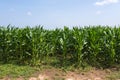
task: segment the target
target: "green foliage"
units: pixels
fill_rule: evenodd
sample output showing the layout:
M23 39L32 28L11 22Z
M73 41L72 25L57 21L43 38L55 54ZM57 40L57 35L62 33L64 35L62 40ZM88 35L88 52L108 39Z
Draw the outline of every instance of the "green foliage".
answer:
M30 75L32 75L35 71L36 73L37 69L32 67L26 66L21 66L10 64L4 64L0 65L0 79L6 77L18 78L19 77L30 77Z
M1 26L0 29L0 61L3 63L16 63L20 64L37 65L46 64L52 62L51 64L53 64L52 58L57 59L54 61L57 61L55 65L58 65L62 67L65 66L69 66L71 65L77 67L84 67L85 65L89 65L99 67L108 67L114 64L119 64L120 62L120 27L116 27L102 26L90 26L82 28L75 27L72 29L67 28L69 27L64 27L64 29L46 30L45 28L44 30L42 26L38 26L31 28L30 27L20 28L12 27L9 25L6 27Z

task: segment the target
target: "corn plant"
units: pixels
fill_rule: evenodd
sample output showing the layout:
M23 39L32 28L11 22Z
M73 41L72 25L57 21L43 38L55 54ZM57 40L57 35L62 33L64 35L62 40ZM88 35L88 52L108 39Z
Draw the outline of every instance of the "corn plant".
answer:
M83 66L86 64L93 66L102 67L108 67L114 64L116 64L120 63L120 28L118 27L100 26L91 26L79 28L80 27L75 27L72 29L70 29L67 27L66 26L62 29L49 30L45 29L41 26L38 26L31 28L28 26L24 28L18 28L8 25L7 27L1 26L0 27L0 62L7 63L15 63L22 64L35 65L46 64L50 62L50 60L52 61L53 56L61 65L58 66L68 66L72 65L79 66L77 67ZM47 60L47 62L44 61Z
M81 28L80 30L78 27L74 27L73 29L74 35L75 41L76 39L76 44L74 45L75 47L76 52L75 55L77 57L75 57L77 60L78 66L84 65L81 63L85 63L83 61L83 56L84 54L82 52L85 42L85 38L84 40L85 36L83 35L85 35L84 30Z

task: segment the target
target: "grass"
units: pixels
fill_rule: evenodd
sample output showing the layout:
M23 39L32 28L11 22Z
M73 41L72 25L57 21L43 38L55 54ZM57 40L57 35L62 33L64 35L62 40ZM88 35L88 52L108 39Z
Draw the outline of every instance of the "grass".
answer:
M41 65L41 67L37 68L39 67L35 68L37 67L23 66L21 66L13 64L0 64L0 79L7 78L11 78L9 79L16 80L17 78L21 78L21 77L25 80L27 80L29 77L34 76L35 73L39 71L39 69L43 70L43 71L49 67L48 65L44 66L45 65ZM111 72L111 74L106 77L106 80L119 80L120 78L120 70L115 70ZM55 80L64 80L64 78L60 77L59 73L56 73L54 79ZM63 71L64 73L64 70L70 71L74 70L72 71L75 72L73 71L77 72L79 71L79 70L77 71L74 69L76 68L72 68L72 69L73 70L69 69L64 69ZM87 73L88 70L89 72L90 68L89 66L87 70L87 68L84 70L80 70L81 71L85 72L84 71ZM52 65L51 68L54 68Z
M113 65L115 66L111 69L112 73L111 71L110 75L107 76L107 79L110 80L120 80L120 65Z
M108 76L107 77L108 80L120 80L120 71L116 71L118 72L114 72L112 73Z
M20 66L12 64L1 64L0 67L0 78L6 78L4 77L15 78L21 77L25 78L29 77L34 73L38 70L37 69L29 66Z

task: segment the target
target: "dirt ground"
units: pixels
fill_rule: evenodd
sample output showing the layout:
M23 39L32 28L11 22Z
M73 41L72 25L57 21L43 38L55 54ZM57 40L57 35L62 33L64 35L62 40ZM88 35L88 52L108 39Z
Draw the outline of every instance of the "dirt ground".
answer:
M110 74L112 72L108 69L109 70L105 69L107 70L94 69L86 72L87 71L84 72L83 70L82 72L78 71L65 71L57 69L44 69L46 70L41 70L41 71L36 73L31 77L30 77L27 79L21 77L16 79L13 80L105 80L106 80L106 76ZM5 78L3 79L1 80L12 80L14 79L7 78Z
M76 72L72 71L68 71L66 72L61 70L53 69L47 69L45 70L40 73L35 77L30 77L29 80L105 80L105 77L111 72L108 70L93 70L86 72L80 72L74 71Z

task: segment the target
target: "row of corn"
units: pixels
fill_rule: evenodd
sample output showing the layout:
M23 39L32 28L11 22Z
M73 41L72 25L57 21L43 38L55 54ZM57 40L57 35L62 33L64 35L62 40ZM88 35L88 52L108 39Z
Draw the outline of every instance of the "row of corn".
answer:
M86 65L88 65L100 67L108 67L114 64L119 64L120 62L120 27L99 26L76 27L74 27L71 29L67 28L69 27L64 27L63 29L59 29L57 28L53 30L49 30L45 29L41 26L37 26L32 28L28 27L23 28L19 28L13 27L9 25L10 26L4 27L5 26L0 26L0 62L5 63L16 63L20 64L37 65L48 63L53 64L59 64L59 66L69 66L71 65L79 67ZM47 60L47 62L44 61Z

